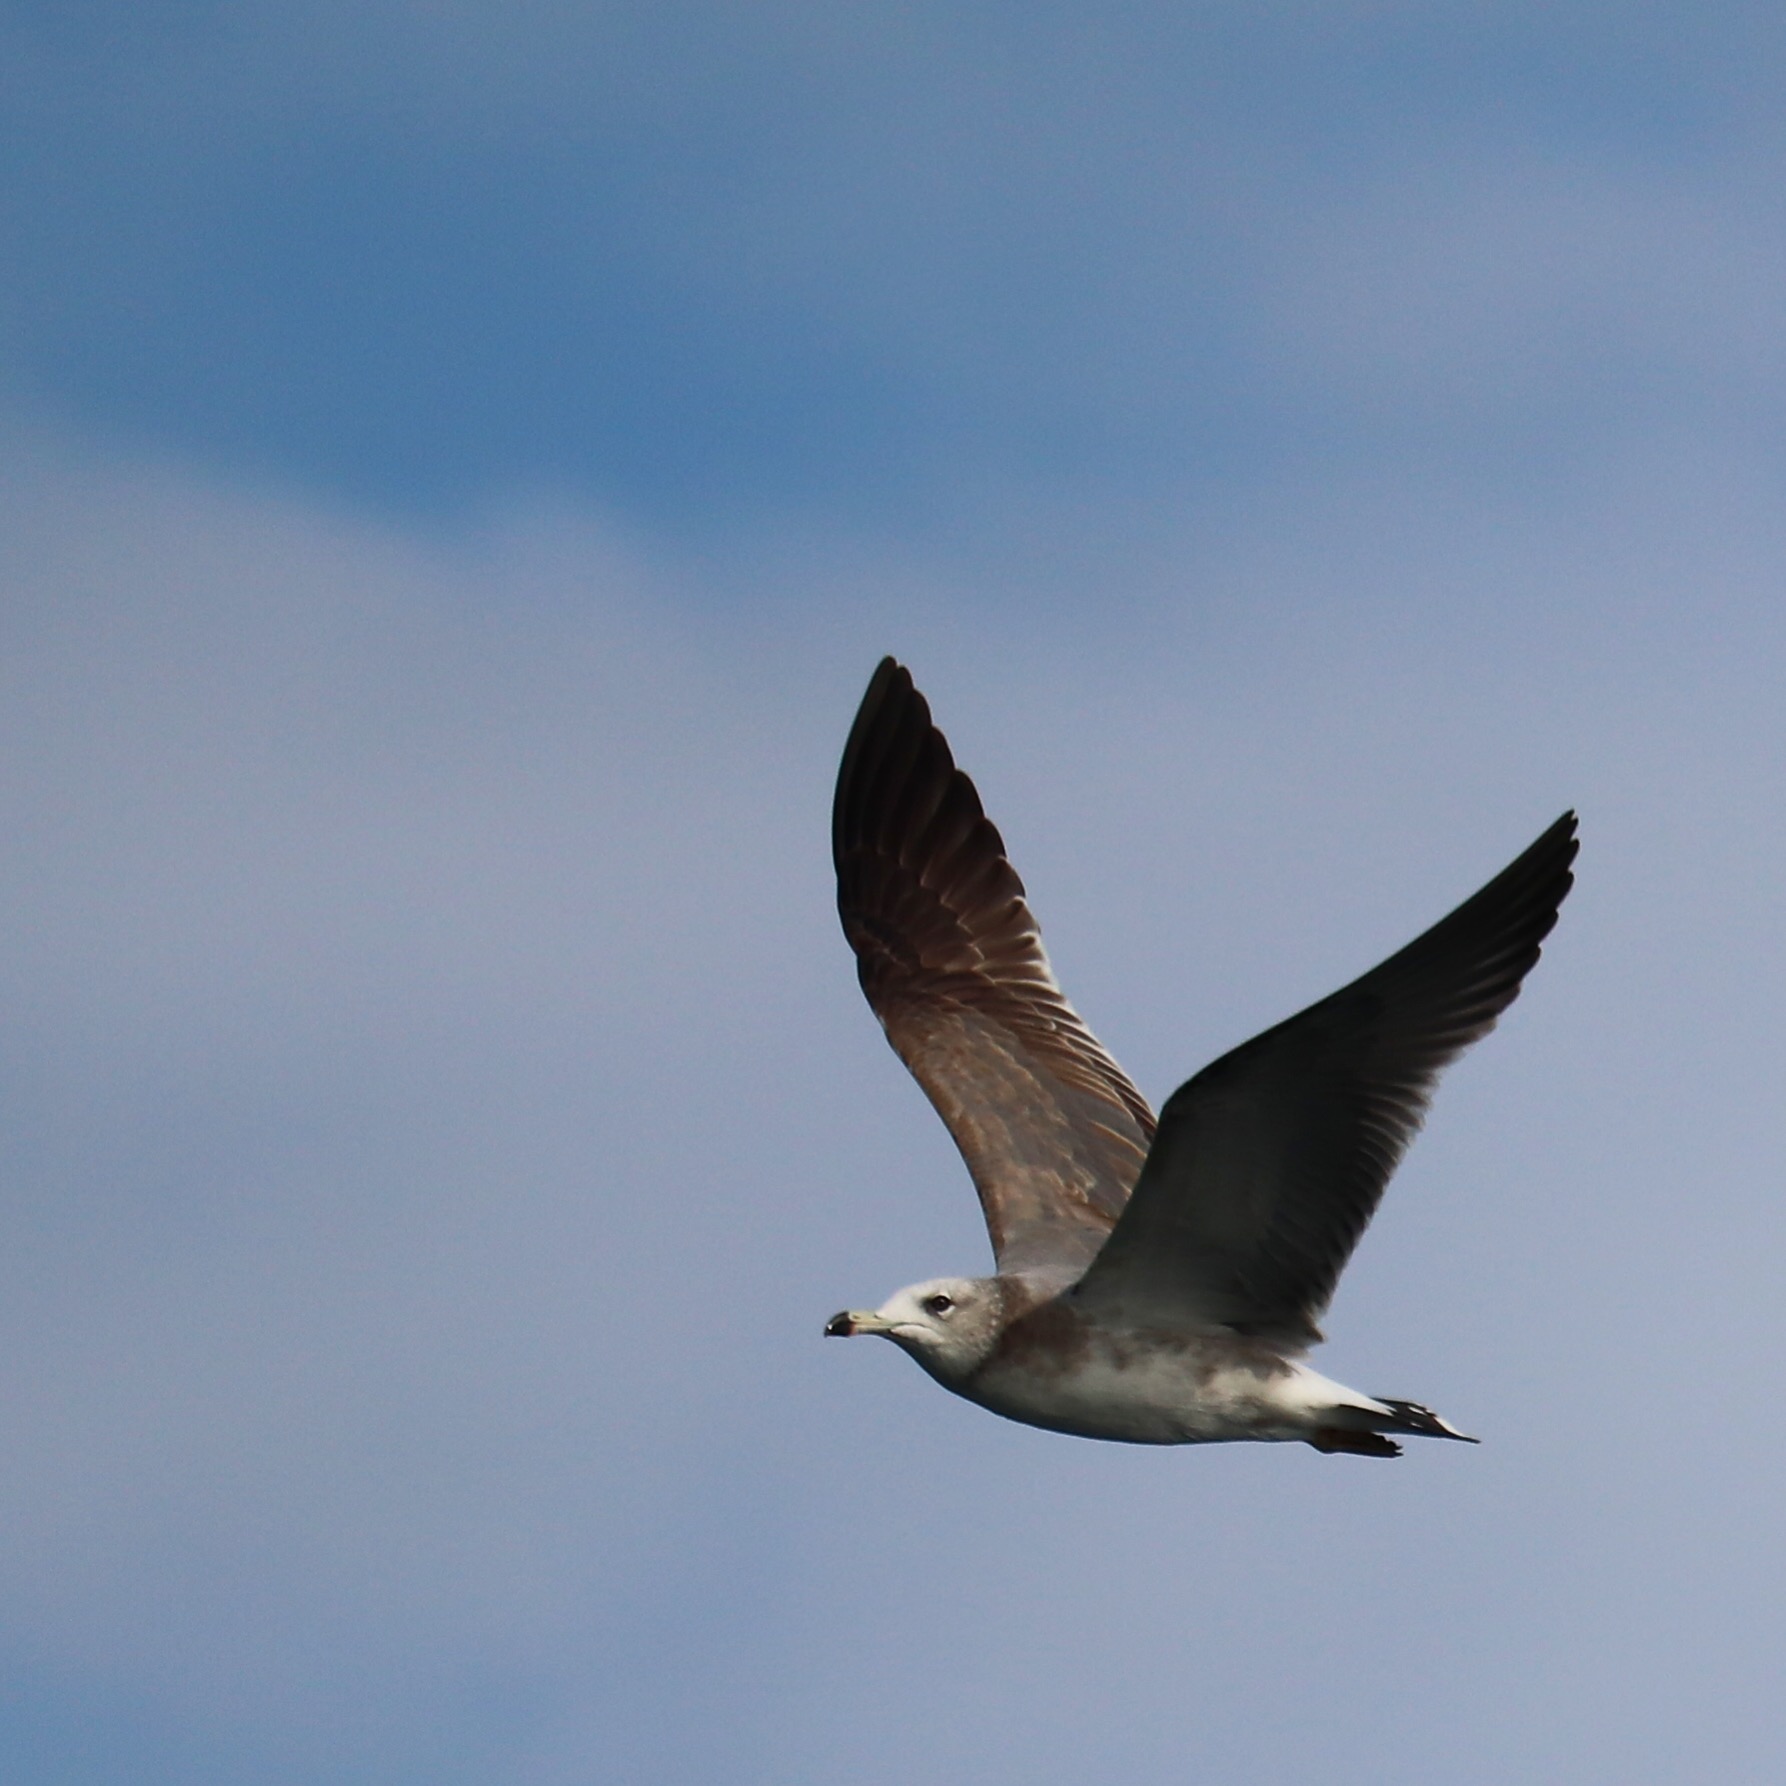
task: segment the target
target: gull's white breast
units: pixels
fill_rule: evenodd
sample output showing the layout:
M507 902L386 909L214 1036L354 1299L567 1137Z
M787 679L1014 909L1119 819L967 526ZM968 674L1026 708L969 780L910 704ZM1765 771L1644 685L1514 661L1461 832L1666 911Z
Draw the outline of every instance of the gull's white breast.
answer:
M1111 1333L1081 1326L1072 1334L1037 1336L1036 1342L1001 1346L959 1391L994 1412L1027 1424L1088 1437L1148 1444L1175 1444L1237 1440L1301 1440L1323 1425L1338 1406L1386 1412L1380 1404L1291 1361L1229 1336L1156 1333Z

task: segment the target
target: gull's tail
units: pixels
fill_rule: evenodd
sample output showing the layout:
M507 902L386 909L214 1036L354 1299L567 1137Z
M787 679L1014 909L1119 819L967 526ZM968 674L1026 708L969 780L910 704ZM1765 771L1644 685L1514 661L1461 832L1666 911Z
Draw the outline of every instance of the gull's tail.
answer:
M1353 1408L1337 1409L1360 1423L1354 1426L1325 1425L1306 1441L1322 1453L1340 1453L1376 1457L1395 1457L1401 1455L1401 1446L1385 1435L1390 1432L1442 1438L1472 1443L1479 1441L1454 1429L1421 1404L1390 1398L1375 1398L1388 1417Z
M1455 1429L1423 1405L1411 1402L1389 1398L1376 1398L1395 1415L1394 1423L1387 1430L1455 1440L1474 1444L1480 1441Z

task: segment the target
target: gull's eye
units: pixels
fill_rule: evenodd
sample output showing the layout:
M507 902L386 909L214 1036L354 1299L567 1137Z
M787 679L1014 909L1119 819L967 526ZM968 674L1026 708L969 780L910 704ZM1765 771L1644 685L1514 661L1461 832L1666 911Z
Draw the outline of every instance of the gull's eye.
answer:
M948 1313L955 1305L952 1298L945 1294L937 1293L923 1299L921 1306L926 1312L940 1316Z

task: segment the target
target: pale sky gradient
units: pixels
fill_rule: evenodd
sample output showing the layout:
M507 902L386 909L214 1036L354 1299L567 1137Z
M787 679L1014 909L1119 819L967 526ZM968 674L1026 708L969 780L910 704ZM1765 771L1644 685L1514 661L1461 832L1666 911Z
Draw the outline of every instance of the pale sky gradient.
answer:
M989 1786L1211 1780L1356 1786L1690 1786L1785 1768L1775 1360L1783 1346L1786 907L1786 24L1748 6L782 6L0 2L0 990L0 1772L29 1786L235 1781L295 1786L746 1786L942 1777ZM1523 1000L1457 1070L1342 1286L1319 1365L1367 1390L1425 1400L1485 1441L1376 1464L1281 1447L1127 1450L1026 1431L946 1397L889 1348L824 1344L827 1313L988 1256L963 1168L862 1005L830 902L828 796L865 678L884 650L908 661L1013 849L1067 990L1149 1096L1379 959L1475 889L1567 805L1584 817L1579 884Z

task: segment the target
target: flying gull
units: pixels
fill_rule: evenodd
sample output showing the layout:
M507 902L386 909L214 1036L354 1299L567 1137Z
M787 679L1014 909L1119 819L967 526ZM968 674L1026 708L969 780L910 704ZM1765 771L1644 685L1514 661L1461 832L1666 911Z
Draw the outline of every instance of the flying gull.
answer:
M1567 813L1472 899L1366 975L1208 1065L1169 1098L1158 1120L1056 984L1017 873L907 670L888 657L873 674L844 751L834 802L833 839L840 914L870 1006L965 1155L991 1237L996 1275L934 1279L899 1291L875 1311L844 1310L825 1326L828 1336L885 1335L947 1389L1007 1418L1055 1431L1141 1444L1298 1439L1325 1453L1398 1456L1394 1434L1466 1438L1417 1402L1363 1395L1316 1373L1303 1361L1342 1270L1424 1115L1441 1069L1494 1026L1536 961L1572 881L1576 817Z

